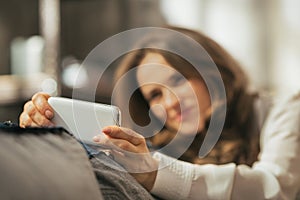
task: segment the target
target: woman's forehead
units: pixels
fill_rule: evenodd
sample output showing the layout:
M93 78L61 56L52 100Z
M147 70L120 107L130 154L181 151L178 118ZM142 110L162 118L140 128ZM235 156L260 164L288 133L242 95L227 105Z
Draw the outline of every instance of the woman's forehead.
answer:
M140 63L140 65L152 63L153 64L157 63L160 64L169 65L169 64L166 60L161 54L153 52L149 52L145 54L145 55L142 59Z
M139 83L144 83L157 82L161 84L163 84L167 82L170 78L176 74L180 74L164 59L164 57L157 53L150 53L146 55L137 68L137 79Z

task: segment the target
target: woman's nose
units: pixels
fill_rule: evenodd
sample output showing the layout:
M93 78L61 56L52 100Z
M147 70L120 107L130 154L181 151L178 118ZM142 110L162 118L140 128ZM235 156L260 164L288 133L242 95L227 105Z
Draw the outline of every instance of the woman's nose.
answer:
M166 108L171 108L175 106L179 103L178 99L176 95L171 92L173 91L167 90L164 92L163 103L164 104Z

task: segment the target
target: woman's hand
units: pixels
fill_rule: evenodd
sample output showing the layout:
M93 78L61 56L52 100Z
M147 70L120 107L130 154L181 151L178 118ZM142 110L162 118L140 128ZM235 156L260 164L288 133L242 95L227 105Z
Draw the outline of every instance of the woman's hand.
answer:
M48 94L44 93L36 93L32 98L31 100L27 102L24 106L24 109L19 118L19 123L20 127L35 127L40 126L45 127L50 126L54 126L54 124L50 121L53 117L53 110L47 101L50 96Z
M108 126L102 130L105 136L98 135L93 138L94 142L101 144L113 146L111 152L118 163L122 164L125 169L142 185L149 191L151 190L154 184L157 173L158 167L158 161L153 158L150 153L147 147L145 138L137 133L130 129L125 128L116 126Z

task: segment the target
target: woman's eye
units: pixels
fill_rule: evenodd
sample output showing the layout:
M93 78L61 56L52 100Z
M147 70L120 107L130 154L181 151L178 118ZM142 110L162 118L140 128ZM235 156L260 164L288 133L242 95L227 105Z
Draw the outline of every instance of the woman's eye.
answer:
M157 91L152 92L149 96L148 101L152 101L158 99L160 97L161 93Z
M185 81L185 78L182 76L178 76L176 80L176 81L181 83Z
M173 77L172 80L172 85L175 86L182 85L185 81L186 80L183 76L179 75L177 75Z

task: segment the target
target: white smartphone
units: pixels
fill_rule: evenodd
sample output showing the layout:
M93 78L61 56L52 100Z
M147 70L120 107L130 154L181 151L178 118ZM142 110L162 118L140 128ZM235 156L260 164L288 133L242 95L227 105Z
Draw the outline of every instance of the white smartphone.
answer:
M64 128L71 133L80 141L87 144L95 144L92 139L93 137L102 133L101 131L103 127L113 125L121 126L121 113L118 107L116 106L98 103L91 102L60 97L49 97L48 102L54 111L54 117L52 120L55 126L60 126Z

